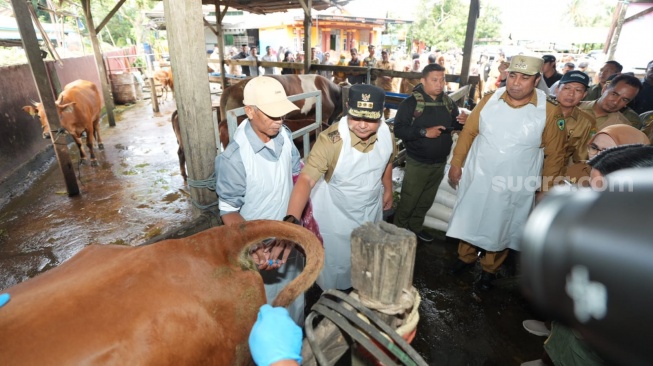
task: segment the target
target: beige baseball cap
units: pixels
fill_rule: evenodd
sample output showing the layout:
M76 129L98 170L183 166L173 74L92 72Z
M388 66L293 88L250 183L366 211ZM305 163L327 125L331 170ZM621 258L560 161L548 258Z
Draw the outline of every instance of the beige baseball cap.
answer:
M534 75L540 72L544 61L542 58L530 56L521 55L517 55L512 57L510 65L506 71L511 72L516 72L528 75Z
M271 77L263 76L259 76L250 80L246 85L244 89L244 105L249 106L255 106L268 116L273 117L281 117L299 108L287 99L286 93L281 83L277 80Z

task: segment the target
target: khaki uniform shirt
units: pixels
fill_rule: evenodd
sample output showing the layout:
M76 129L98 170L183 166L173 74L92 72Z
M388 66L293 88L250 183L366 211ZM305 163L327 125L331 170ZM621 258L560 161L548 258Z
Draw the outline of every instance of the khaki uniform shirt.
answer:
M566 165L577 163L588 160L588 155L587 146L592 137L596 134L597 130L596 123L593 117L586 113L575 107L567 118L564 117L562 112L559 107L556 108L557 120L561 119L565 119L565 130L567 133L567 146L565 156L565 161Z
M383 76L379 76L376 80L376 85L386 91L394 91L393 86L392 78L387 79ZM389 62L377 61L374 67L379 69L386 70L394 70L395 66L394 62L387 61Z
M339 122L333 124L328 128L321 132L308 157L302 172L306 174L316 182L323 174L326 181L329 182L338 161L340 152L342 149L342 140L338 131ZM372 151L377 140L378 136L375 134L369 137L368 141L364 142L351 131L349 131L352 145L357 150L364 153ZM393 144L393 152L389 162L393 162L397 154L397 149L396 144ZM395 141L394 134L391 132L392 141Z
M550 101L546 106L546 120L544 129L542 133L542 141L541 145L544 149L544 159L542 173L542 178L549 177L543 181L547 183L547 188L551 187L556 177L561 176L565 165L565 158L567 142L567 134L557 124L559 115L557 106ZM468 153L474 140L479 133L480 113L483 108L491 97L493 93L489 93L484 96L468 117L463 129L460 134L455 148L451 162L451 166L463 167ZM534 92L529 103L537 106L537 93ZM507 91L500 98L513 108L507 100Z
M618 124L622 124L633 125L624 115L619 112L608 113L607 115L600 117L596 116L593 108L597 101L585 101L580 103L579 108L583 111L591 116L595 119L598 132L599 131L608 126ZM638 128L640 126L632 126Z

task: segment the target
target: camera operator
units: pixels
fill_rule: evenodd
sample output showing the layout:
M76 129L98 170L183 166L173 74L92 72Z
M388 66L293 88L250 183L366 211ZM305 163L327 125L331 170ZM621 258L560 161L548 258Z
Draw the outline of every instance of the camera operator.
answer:
M605 150L589 161L592 190L552 194L533 211L526 226L522 259L525 270L523 286L525 294L557 321L552 322L550 335L544 345L543 359L521 364L590 365L605 363L602 358L620 364L644 364L649 362L653 353L648 340L642 336L645 327L653 322L653 317L648 316L653 297L641 289L650 288L652 270L650 264L653 251L650 244L651 230L637 219L646 216L648 206L640 204L653 199L653 184L651 180L652 169L632 169L612 174L619 169L653 167L653 145L624 145ZM572 325L573 330L562 324Z

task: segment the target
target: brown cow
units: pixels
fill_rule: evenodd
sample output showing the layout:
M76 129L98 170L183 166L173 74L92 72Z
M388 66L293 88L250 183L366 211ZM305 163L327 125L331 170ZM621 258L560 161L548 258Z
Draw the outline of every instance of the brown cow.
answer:
M273 302L273 306L286 306L312 285L323 265L324 253L318 239L306 229L286 222L261 220L213 228L183 239L173 239L146 246L91 245L63 264L41 275L6 290L11 296L11 301L0 310L0 365L87 365L91 364L140 365L241 365L251 363L247 340L259 308L265 301L264 286L260 275L247 255L249 246L271 236L289 240L299 244L306 255L307 264L303 272L284 289Z
M174 83L171 69L161 69L154 72L153 78L157 81L162 85L162 97L165 92L164 100L167 100L168 92L170 89L171 95L174 91ZM174 94L173 97L174 99Z
M87 157L82 147L81 137L83 132L86 132L86 144L90 152L92 166L98 165L93 148L94 139L96 139L100 150L104 149L99 130L101 103L100 95L95 84L89 81L83 80L77 80L70 83L65 86L57 101L55 102L61 125L73 138L79 149L80 153L80 163L84 163ZM40 102L33 105L23 107L24 111L33 116L38 114L43 130L43 138L50 138L50 129L45 110Z
M319 75L310 74L308 75L265 75L265 77L272 77L278 80L283 86L288 96L319 90L322 90L322 123L331 124L342 112L341 89L338 85ZM228 128L226 121L226 111L243 107L243 94L245 86L251 79L245 79L225 89L220 100L220 121L219 125L220 141L223 147L226 147L229 141ZM295 111L284 117L284 122L293 132L310 124L315 121L315 98L292 102L299 107L300 111ZM244 120L244 116L239 119L238 124Z
M180 171L185 183L187 180L187 176L185 162L185 157L183 143L181 136L178 113L176 109L172 114L171 119L172 126L178 143L178 156L180 167Z

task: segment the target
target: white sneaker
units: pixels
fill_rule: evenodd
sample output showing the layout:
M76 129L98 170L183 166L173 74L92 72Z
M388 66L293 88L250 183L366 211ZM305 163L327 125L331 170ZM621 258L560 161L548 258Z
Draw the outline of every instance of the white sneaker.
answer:
M521 364L521 366L545 366L545 365L541 359L539 359L537 360L529 361Z
M523 327L530 333L539 336L543 336L548 337L550 334L550 330L546 328L545 323L540 321L534 320L526 320L524 321L523 322Z

